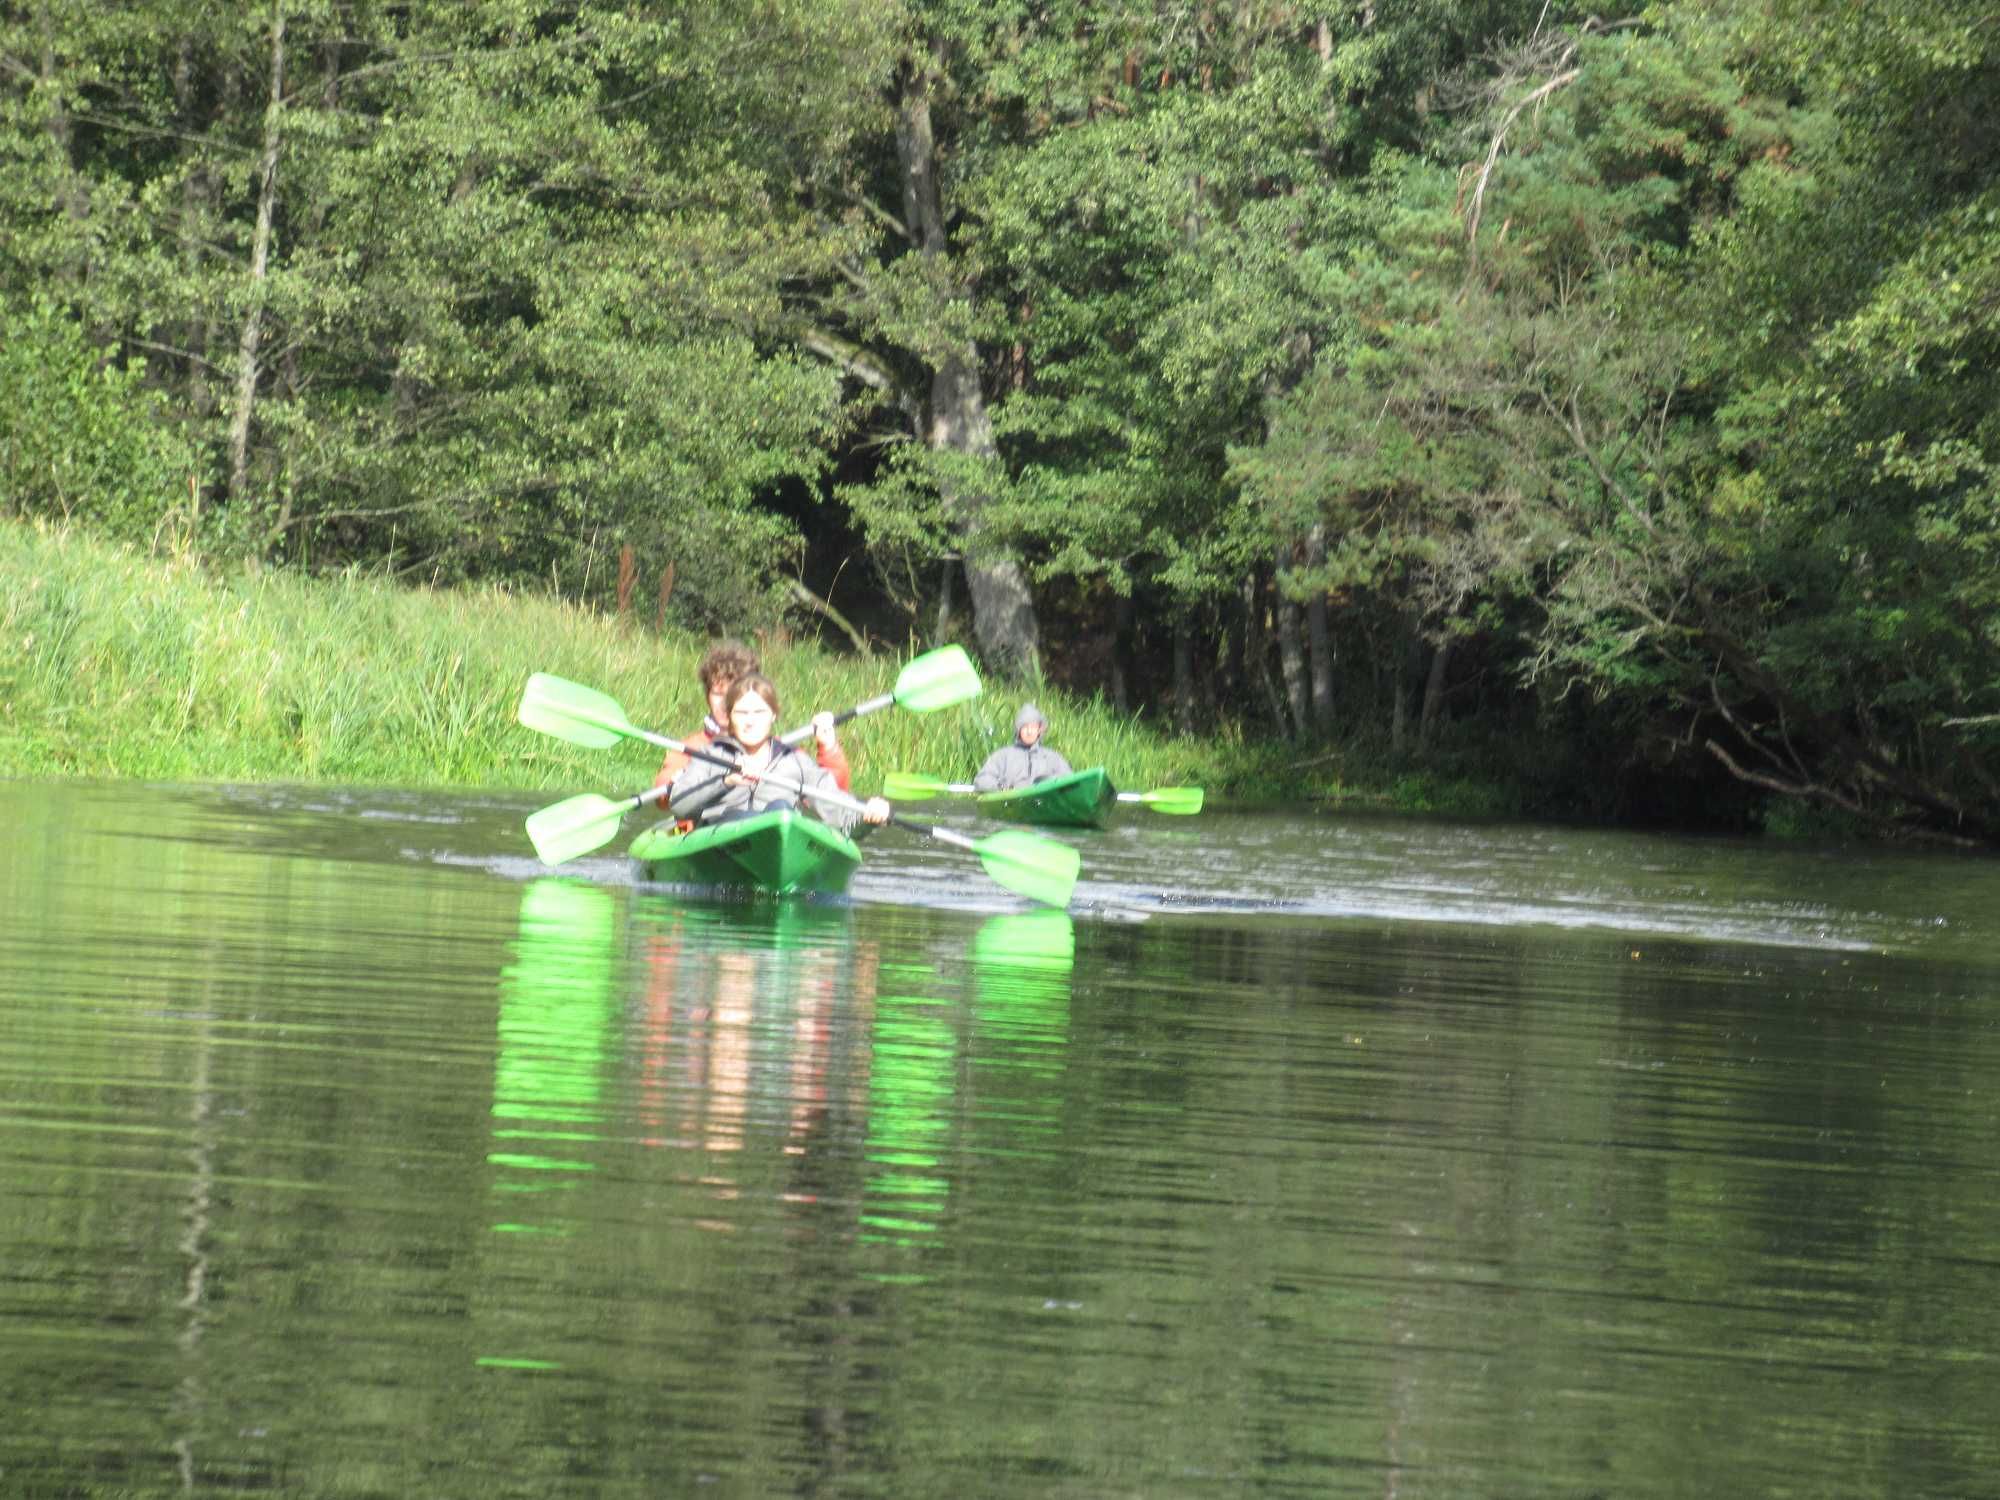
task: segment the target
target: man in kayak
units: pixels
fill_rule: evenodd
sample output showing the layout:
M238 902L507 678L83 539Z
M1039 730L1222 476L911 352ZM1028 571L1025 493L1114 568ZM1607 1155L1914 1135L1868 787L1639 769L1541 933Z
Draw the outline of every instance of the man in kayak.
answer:
M736 762L733 770L705 759L692 761L669 787L669 808L678 819L695 819L701 827L776 809L804 806L810 814L843 834L852 834L857 821L877 826L888 821L892 806L880 796L867 800L861 812L812 797L814 790L842 790L832 772L799 749L791 749L772 737L780 705L774 685L753 671L735 679L720 705L727 730L714 736L707 749Z
M693 749L706 749L723 732L726 719L726 697L735 680L762 672L758 654L739 642L729 640L718 643L705 654L697 669L708 710L700 730L684 738L683 744ZM834 727L832 713L823 711L812 720L818 764L832 775L839 789L848 790L851 780L850 767ZM668 751L653 784L663 791L656 805L667 806L666 788L688 767L691 757L682 751Z
M1071 766L1061 754L1041 743L1047 727L1046 718L1033 702L1025 702L1014 719L1015 739L1011 744L992 753L975 777L973 785L980 792L1012 790L1071 773Z

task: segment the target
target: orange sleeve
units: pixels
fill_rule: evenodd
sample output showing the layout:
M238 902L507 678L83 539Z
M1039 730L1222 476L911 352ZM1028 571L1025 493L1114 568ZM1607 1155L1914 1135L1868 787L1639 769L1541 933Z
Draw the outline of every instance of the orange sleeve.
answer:
M683 751L667 751L654 783L655 787L664 788L682 772L691 762L691 757ZM713 739L704 729L684 738L683 744L690 749L706 749ZM667 800L663 797L658 800L657 805L664 808Z
M817 745L817 762L820 768L832 775L839 789L844 792L850 789L850 767L844 749L838 745L829 746Z

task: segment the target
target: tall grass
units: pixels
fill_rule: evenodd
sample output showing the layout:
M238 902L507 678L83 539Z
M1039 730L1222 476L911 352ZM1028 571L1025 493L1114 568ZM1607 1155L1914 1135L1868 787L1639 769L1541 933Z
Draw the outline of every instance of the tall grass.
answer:
M635 791L651 782L658 754L644 745L585 752L519 727L514 714L527 676L544 670L614 695L636 723L674 735L694 730L704 709L694 667L708 642L693 635L665 635L546 598L495 589L418 591L355 573L315 580L280 571L216 574L187 559L156 559L69 531L0 523L0 775L116 777L200 781L313 781L381 785ZM844 727L858 793L874 792L890 769L969 779L988 752L1009 740L1021 692L992 682L979 700L924 716L890 708ZM1123 787L1199 784L1216 769L1213 743L1158 736L1136 718L1038 686L1034 695L1051 720L1049 741L1078 766L1104 764ZM841 709L889 690L903 659L839 655L810 644L778 644L764 649L764 667L782 693L785 727L801 726L817 708Z

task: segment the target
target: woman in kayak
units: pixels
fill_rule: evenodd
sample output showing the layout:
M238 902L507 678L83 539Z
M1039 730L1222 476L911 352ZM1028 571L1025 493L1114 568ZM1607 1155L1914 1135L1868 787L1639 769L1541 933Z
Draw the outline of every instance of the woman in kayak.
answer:
M687 749L705 749L725 731L728 691L739 677L762 674L758 654L739 642L726 640L709 649L697 667L707 711L701 729L682 740ZM850 787L850 767L838 739L831 712L822 712L813 718L817 763L831 774L842 791ZM669 785L686 770L692 758L683 750L668 750L653 785L662 790L656 805L665 807Z
M1012 790L1071 773L1071 767L1063 756L1040 742L1047 729L1047 719L1033 702L1026 702L1018 711L1014 721L1015 741L989 757L976 776L973 785L980 792Z
M892 806L882 797L869 798L860 812L811 795L817 791L841 792L837 778L802 750L788 748L774 739L772 731L781 708L776 688L760 674L750 673L735 679L722 703L728 732L716 737L708 749L736 761L733 771L703 758L695 760L671 783L668 807L676 817L708 825L782 808L805 807L815 818L848 835L859 821L875 826L888 821Z

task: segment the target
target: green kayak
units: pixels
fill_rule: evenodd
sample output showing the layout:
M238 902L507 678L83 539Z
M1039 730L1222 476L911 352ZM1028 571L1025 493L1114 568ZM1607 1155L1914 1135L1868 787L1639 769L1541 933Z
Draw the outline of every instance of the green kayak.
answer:
M1048 779L1028 787L979 794L978 805L992 816L1014 821L1047 826L1103 827L1117 801L1116 789L1102 766Z
M780 809L679 834L666 824L642 832L631 845L630 854L643 865L650 881L753 888L770 894L837 893L844 891L862 856L852 840L810 816L790 809Z

